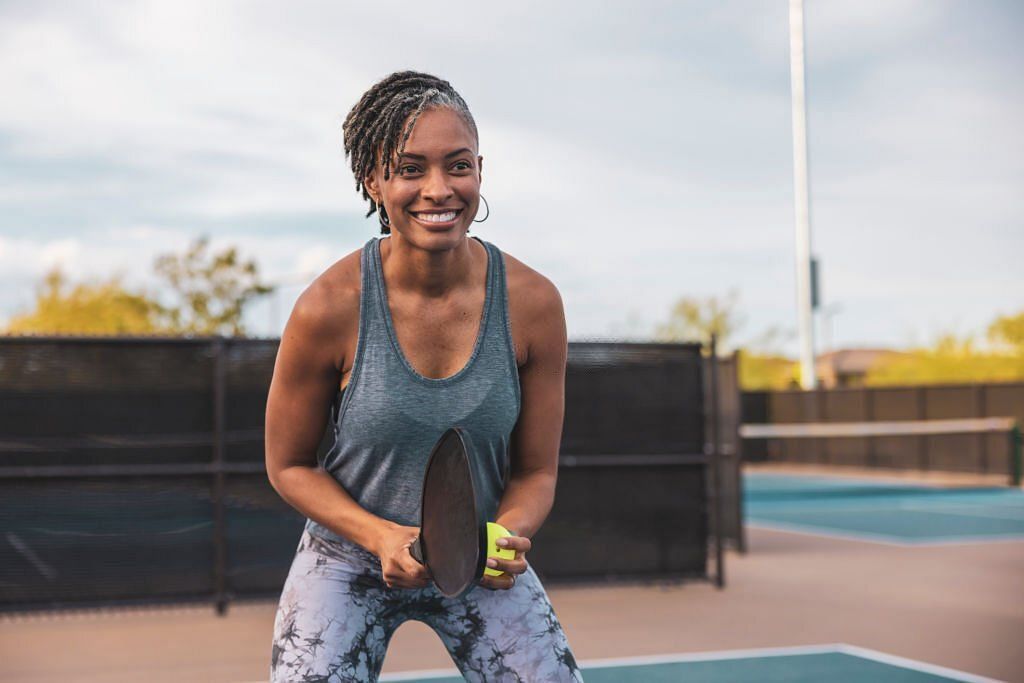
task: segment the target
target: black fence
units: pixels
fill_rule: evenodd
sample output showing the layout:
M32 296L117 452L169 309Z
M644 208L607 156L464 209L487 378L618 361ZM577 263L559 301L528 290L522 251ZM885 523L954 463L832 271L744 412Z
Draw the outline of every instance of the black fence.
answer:
M1024 382L979 384L837 389L802 391L744 392L742 396L743 422L757 424L832 422L892 422L990 417L1010 417L1024 423ZM1013 467L1013 443L1006 433L980 433L919 436L885 436L808 439L788 438L743 440L745 460L817 463L899 469L921 469L926 462L928 469L955 472L1010 475Z
M3 338L0 347L0 611L87 605L212 599L222 611L233 598L277 595L284 581L305 519L271 489L264 470L263 419L277 341L243 339ZM566 411L556 505L536 540L530 562L543 577L557 580L666 576L713 579L722 584L721 552L709 572L709 529L717 528L709 472L715 448L706 444L706 368L698 345L570 343ZM329 446L329 429L320 448Z

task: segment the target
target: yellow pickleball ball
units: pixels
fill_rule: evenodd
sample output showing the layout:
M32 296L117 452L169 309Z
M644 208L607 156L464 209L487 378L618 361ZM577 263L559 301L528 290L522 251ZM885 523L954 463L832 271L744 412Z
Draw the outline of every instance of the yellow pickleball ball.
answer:
M515 550L510 548L502 548L496 545L497 538L513 536L513 534L502 526L496 523L487 522L487 538L488 558L493 557L501 559L515 559ZM491 576L501 576L505 573L498 570L485 567L485 574Z

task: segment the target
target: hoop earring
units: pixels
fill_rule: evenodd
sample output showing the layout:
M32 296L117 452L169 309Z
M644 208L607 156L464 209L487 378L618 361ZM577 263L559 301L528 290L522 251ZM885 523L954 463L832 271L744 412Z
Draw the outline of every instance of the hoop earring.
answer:
M390 220L381 204L377 204L377 210L379 222L382 229L382 231L386 233L390 231Z
M486 210L487 211L483 219L478 220L474 219L473 222L477 223L481 223L485 221L489 216L489 206L484 196L481 193L480 197L484 202Z

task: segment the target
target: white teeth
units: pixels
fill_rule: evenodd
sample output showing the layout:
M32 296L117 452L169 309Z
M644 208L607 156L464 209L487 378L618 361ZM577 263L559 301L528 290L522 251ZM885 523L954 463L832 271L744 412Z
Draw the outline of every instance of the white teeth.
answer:
M447 222L455 219L456 213L453 211L441 214L429 213L419 213L415 214L418 219L428 222Z

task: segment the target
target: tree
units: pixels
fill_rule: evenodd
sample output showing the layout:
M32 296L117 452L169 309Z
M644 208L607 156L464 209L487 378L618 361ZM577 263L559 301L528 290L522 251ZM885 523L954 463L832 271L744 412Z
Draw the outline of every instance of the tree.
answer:
M1019 355L1024 355L1024 310L1014 315L1000 316L993 321L988 328L987 333L988 338L994 345L1006 348Z
M659 341L699 341L706 344L710 343L711 335L716 335L719 348L725 348L731 338L743 323L743 319L736 309L739 295L738 291L732 290L724 297L711 296L704 298L686 296L678 299L672 308L667 322L656 327L655 338Z
M16 334L79 334L112 335L156 334L167 335L241 335L245 333L242 317L245 306L257 297L270 293L273 288L260 282L255 261L241 261L235 247L229 247L218 253L208 254L209 238L202 237L193 242L183 254L163 254L154 263L155 272L167 283L174 299L172 305L163 305L157 297L146 292L126 289L118 275L105 282L86 282L71 286L59 268L50 271L39 286L33 311L13 317L6 332Z
M929 347L911 350L880 361L868 371L865 381L868 386L905 385L919 385L924 384L1017 381L1024 377L1024 354L1014 354L983 352L977 348L972 336L959 337L955 334L947 332L938 336Z
M245 306L254 299L272 293L273 287L260 282L255 261L241 261L235 247L229 247L217 253L208 254L209 238L204 236L194 241L182 255L164 254L156 258L155 271L165 280L176 297L175 305L167 308L167 325L180 334L209 335L216 334L241 335L245 333L242 316Z
M105 282L81 283L69 288L65 275L58 266L47 273L37 290L34 310L12 317L6 332L14 334L123 334L152 334L166 332L161 320L166 314L165 309L154 299L144 293L128 291L122 284L120 276L116 276Z

